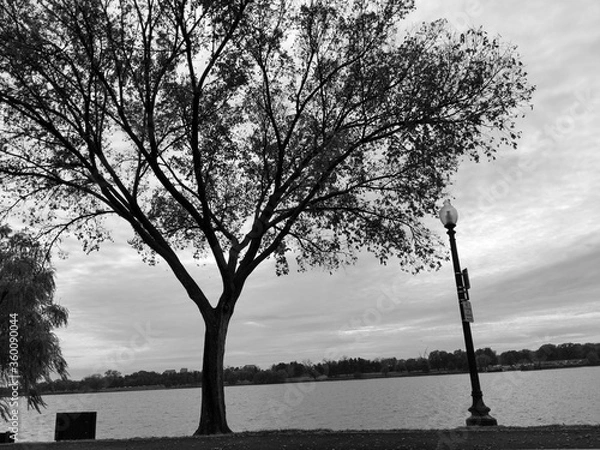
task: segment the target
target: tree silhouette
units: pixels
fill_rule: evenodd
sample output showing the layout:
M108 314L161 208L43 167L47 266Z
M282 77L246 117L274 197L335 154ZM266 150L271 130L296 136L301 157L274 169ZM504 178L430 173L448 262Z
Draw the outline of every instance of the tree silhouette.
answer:
M130 242L152 263L158 257L168 265L202 315L205 324L201 418L197 434L228 433L223 386L223 362L227 330L237 302L250 274L269 257L275 259L277 275L289 272L288 256L294 256L301 270L315 265L331 270L354 261L362 248L375 255L383 264L394 258L408 271L439 267L438 240L420 221L435 210L462 158L493 157L500 145L516 146L515 122L533 93L515 49L477 29L454 35L441 20L406 34L397 26L413 8L412 1L317 0L302 2L255 0L5 0L0 7L0 175L4 191L10 193L5 212L21 214L51 239L69 230L82 239L85 251L94 250L110 233L102 219L113 213L129 224L136 235ZM181 256L184 251L213 259L224 286L218 299L209 299Z

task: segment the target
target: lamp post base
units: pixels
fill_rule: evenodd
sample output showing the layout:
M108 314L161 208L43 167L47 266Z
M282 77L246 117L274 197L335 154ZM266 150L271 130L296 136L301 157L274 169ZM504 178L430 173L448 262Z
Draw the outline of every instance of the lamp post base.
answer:
M485 405L482 398L481 393L477 393L479 394L474 396L474 401L473 405L469 410L472 416L466 419L466 426L497 426L498 424L496 419L489 415L490 408Z
M498 424L496 419L488 415L482 416L477 415L473 415L466 419L466 426L497 426Z

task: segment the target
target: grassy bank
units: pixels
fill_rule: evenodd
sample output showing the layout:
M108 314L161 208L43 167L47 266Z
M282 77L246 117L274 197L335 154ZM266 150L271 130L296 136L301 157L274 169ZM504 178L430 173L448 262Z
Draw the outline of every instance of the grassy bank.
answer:
M291 449L314 450L362 450L423 449L432 450L545 449L600 449L600 425L592 426L556 426L515 428L510 427L460 428L449 430L410 430L364 431L294 430L235 433L227 435L200 437L154 438L115 440L78 441L46 443L23 443L0 445L1 449L24 450L73 450L77 449L96 450L162 450L171 449L194 450L274 450Z

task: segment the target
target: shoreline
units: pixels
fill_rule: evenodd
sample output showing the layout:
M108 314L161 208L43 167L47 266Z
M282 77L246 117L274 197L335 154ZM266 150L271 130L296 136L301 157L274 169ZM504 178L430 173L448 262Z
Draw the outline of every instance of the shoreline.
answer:
M50 442L28 442L0 445L0 448L31 450L72 450L83 448L90 450L156 450L169 449L198 450L202 449L255 450L278 450L282 449L325 450L343 449L348 450L437 449L467 450L522 449L600 449L600 424L598 425L559 425L532 427L464 427L453 429L415 430L346 430L342 431L322 430L290 430L243 432L224 435L177 437L168 437L74 441Z
M455 375L468 374L468 372L446 371L444 372L389 372L386 377L380 373L365 373L358 377L350 375L332 378L317 378L307 377L289 378L282 382L276 383L260 383L242 382L234 384L225 384L225 387L236 387L270 385L294 383L331 382L357 380L401 378ZM98 390L76 391L50 391L40 392L41 396L57 395L80 394L87 394L140 391L153 390L165 390L188 389L201 388L201 384L194 384L192 385L181 385L175 386L153 385L137 386L117 388L107 388ZM600 368L600 365L586 365L578 366L575 365L571 366L557 366L536 368L485 371L478 374L520 371L540 371L570 369L575 369L587 367L596 367Z

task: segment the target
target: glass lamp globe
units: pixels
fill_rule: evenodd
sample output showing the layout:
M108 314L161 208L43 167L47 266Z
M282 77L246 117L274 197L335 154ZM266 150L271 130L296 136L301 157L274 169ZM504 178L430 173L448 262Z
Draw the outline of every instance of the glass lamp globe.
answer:
M451 205L450 200L445 200L443 206L439 212L439 217L443 225L446 227L453 225L456 225L458 218L458 213L456 209Z

